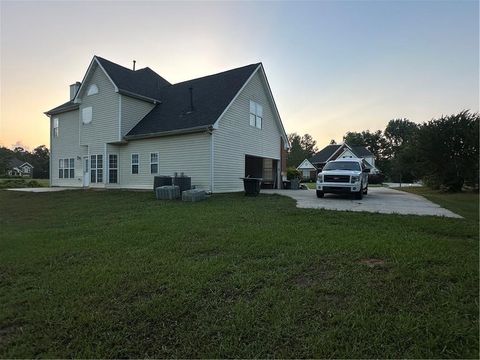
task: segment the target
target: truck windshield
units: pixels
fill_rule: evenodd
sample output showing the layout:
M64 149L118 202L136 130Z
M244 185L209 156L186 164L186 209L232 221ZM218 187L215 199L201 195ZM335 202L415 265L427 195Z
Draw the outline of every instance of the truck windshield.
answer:
M360 171L360 166L358 162L355 162L344 161L340 162L331 162L327 163L323 169L324 171L327 170L327 171L332 170L345 170L356 171Z

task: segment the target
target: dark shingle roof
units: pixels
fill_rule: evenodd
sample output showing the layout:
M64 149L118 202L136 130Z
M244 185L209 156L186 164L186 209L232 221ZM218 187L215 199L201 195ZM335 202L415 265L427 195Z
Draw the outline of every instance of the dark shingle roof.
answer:
M79 108L79 104L72 103L74 102L70 100L70 101L67 102L48 111L44 114L51 115L53 115L68 111L74 110Z
M324 163L343 145L334 144L333 145L329 145L324 148L318 152L309 159L310 163L315 164Z
M351 146L351 148L355 155L360 158L368 157L374 155L364 146Z
M162 103L156 105L125 137L137 137L158 133L202 127L207 127L213 125L247 80L258 67L260 62L220 73L179 83L161 88L159 94ZM190 86L193 90L193 102L194 110L190 112Z
M100 57L96 56L97 59L121 92L122 90L126 92L143 96L150 98L159 100L159 90L163 87L171 85L171 84L148 67L134 71L119 65Z
M25 161L22 161L17 158L12 157L12 158L9 159L8 164L10 168L12 168L19 167L25 163Z

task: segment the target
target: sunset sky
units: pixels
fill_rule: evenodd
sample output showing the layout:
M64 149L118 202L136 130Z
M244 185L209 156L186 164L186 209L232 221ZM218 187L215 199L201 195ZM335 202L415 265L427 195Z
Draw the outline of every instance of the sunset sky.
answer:
M257 62L263 62L274 96L287 132L310 133L322 147L332 139L340 141L345 132L384 129L389 119L406 117L418 123L446 114L456 113L463 109L479 110L479 6L477 1L411 1L356 2L338 1L296 2L142 2L72 1L30 2L1 0L0 144L9 147L19 141L31 149L40 144L49 145L48 118L42 113L68 100L68 85L82 79L93 55L101 56L129 68L135 58L138 68L148 66L172 83L206 75Z

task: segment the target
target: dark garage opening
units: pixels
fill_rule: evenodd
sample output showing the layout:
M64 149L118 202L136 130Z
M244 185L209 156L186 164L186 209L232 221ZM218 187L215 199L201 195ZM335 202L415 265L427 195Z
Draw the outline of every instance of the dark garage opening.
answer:
M245 155L245 177L262 178L262 188L277 188L278 182L277 178L278 160L253 156L249 155Z

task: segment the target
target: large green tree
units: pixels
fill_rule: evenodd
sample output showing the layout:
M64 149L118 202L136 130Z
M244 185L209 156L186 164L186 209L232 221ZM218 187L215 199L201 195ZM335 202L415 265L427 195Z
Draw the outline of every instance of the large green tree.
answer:
M296 133L292 133L288 135L288 139L291 147L287 159L287 167L297 167L304 159L309 158L317 151L316 142L311 135L307 134L301 136Z
M356 132L348 132L343 138L344 142L351 146L364 146L374 154L377 160L382 160L385 156L385 150L387 146L387 143L383 135L381 130L373 132L368 131Z
M418 134L418 141L417 146L418 156L426 183L435 188L443 188L450 191L460 191L464 184L472 186L478 186L479 172L479 125L480 117L478 113L472 113L465 110L458 114L447 116L432 120L421 125Z
M22 161L28 162L34 167L33 172L33 178L49 178L49 165L50 153L48 148L44 145L40 145L30 152L23 147L17 146L12 150L5 147L0 147L0 176L5 174L8 166L8 164L11 158L17 158Z

